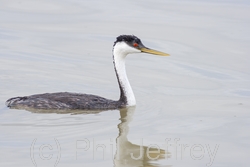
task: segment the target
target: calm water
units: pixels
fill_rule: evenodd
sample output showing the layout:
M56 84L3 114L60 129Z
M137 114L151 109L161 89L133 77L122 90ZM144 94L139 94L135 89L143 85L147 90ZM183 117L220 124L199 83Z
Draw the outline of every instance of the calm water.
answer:
M250 9L249 2L232 0L227 2L221 1L153 1L101 1L58 0L28 1L13 0L11 1L2 1L0 7L0 143L0 166L10 167L15 166L60 166L114 166L118 167L131 166L228 166L245 166L249 164L250 144L250 47ZM113 99L118 99L119 91L112 63L112 47L115 37L121 34L134 34L141 38L145 46L170 53L171 57L161 57L143 54L135 54L127 57L127 72L137 100L137 108L89 113L82 111L73 111L69 113L49 113L9 109L4 104L7 99L11 97L48 92L59 92L64 91L90 93Z

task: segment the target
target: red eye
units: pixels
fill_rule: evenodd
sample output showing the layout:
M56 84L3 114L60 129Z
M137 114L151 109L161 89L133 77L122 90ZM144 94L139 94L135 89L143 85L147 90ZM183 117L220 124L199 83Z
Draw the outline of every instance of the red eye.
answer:
M133 44L134 47L138 47L138 44L136 43Z

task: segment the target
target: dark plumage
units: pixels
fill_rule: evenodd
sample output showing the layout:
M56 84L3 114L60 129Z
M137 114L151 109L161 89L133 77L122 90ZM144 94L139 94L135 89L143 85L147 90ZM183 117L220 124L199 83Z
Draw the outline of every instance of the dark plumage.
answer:
M55 109L59 110L66 109L74 110L78 109L83 110L92 110L103 109L101 110L110 109L114 109L121 108L127 106L121 101L115 101L100 97L100 96L93 95L87 94L71 93L65 92L62 92L58 93L49 93L33 95L29 96L19 97L15 97L10 99L6 101L6 105L11 108L22 109L28 108L43 109Z
M141 43L141 40L137 37L133 35L121 35L119 36L118 36L115 43L118 42L124 41L130 43L134 42Z
M134 45L132 44L136 43L141 46L145 47L142 43L140 39L137 37L133 35L122 35L118 36L114 44L114 47L117 42L122 42L122 41L127 43L129 46L134 47Z

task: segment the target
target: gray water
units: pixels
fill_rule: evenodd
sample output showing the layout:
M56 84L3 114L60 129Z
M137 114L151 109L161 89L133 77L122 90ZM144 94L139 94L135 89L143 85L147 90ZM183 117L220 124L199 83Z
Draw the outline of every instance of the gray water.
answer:
M21 166L56 166L60 167L69 166L173 166L227 166L245 166L249 165L250 145L250 46L250 5L248 1L241 0L219 1L165 1L161 0L151 1L97 1L59 0L51 1L47 0L31 1L12 0L0 2L0 136L0 166L8 167ZM135 54L127 56L127 73L135 94L137 102L137 107L120 110L88 112L82 111L74 111L67 113L30 111L9 109L3 104L10 97L49 92L78 92L94 94L113 99L119 99L119 90L112 63L112 46L115 39L120 34L135 34L141 39L145 46L171 54L170 58L144 54Z

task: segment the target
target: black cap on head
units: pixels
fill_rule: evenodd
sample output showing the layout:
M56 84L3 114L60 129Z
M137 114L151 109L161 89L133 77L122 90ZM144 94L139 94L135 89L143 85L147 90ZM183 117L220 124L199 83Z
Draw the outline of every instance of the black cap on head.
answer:
M137 37L133 35L122 35L118 36L114 44L114 45L118 42L122 42L123 41L127 43L129 45L134 47L134 45L132 44L137 43L139 46L141 44L142 46L142 44L141 40Z

